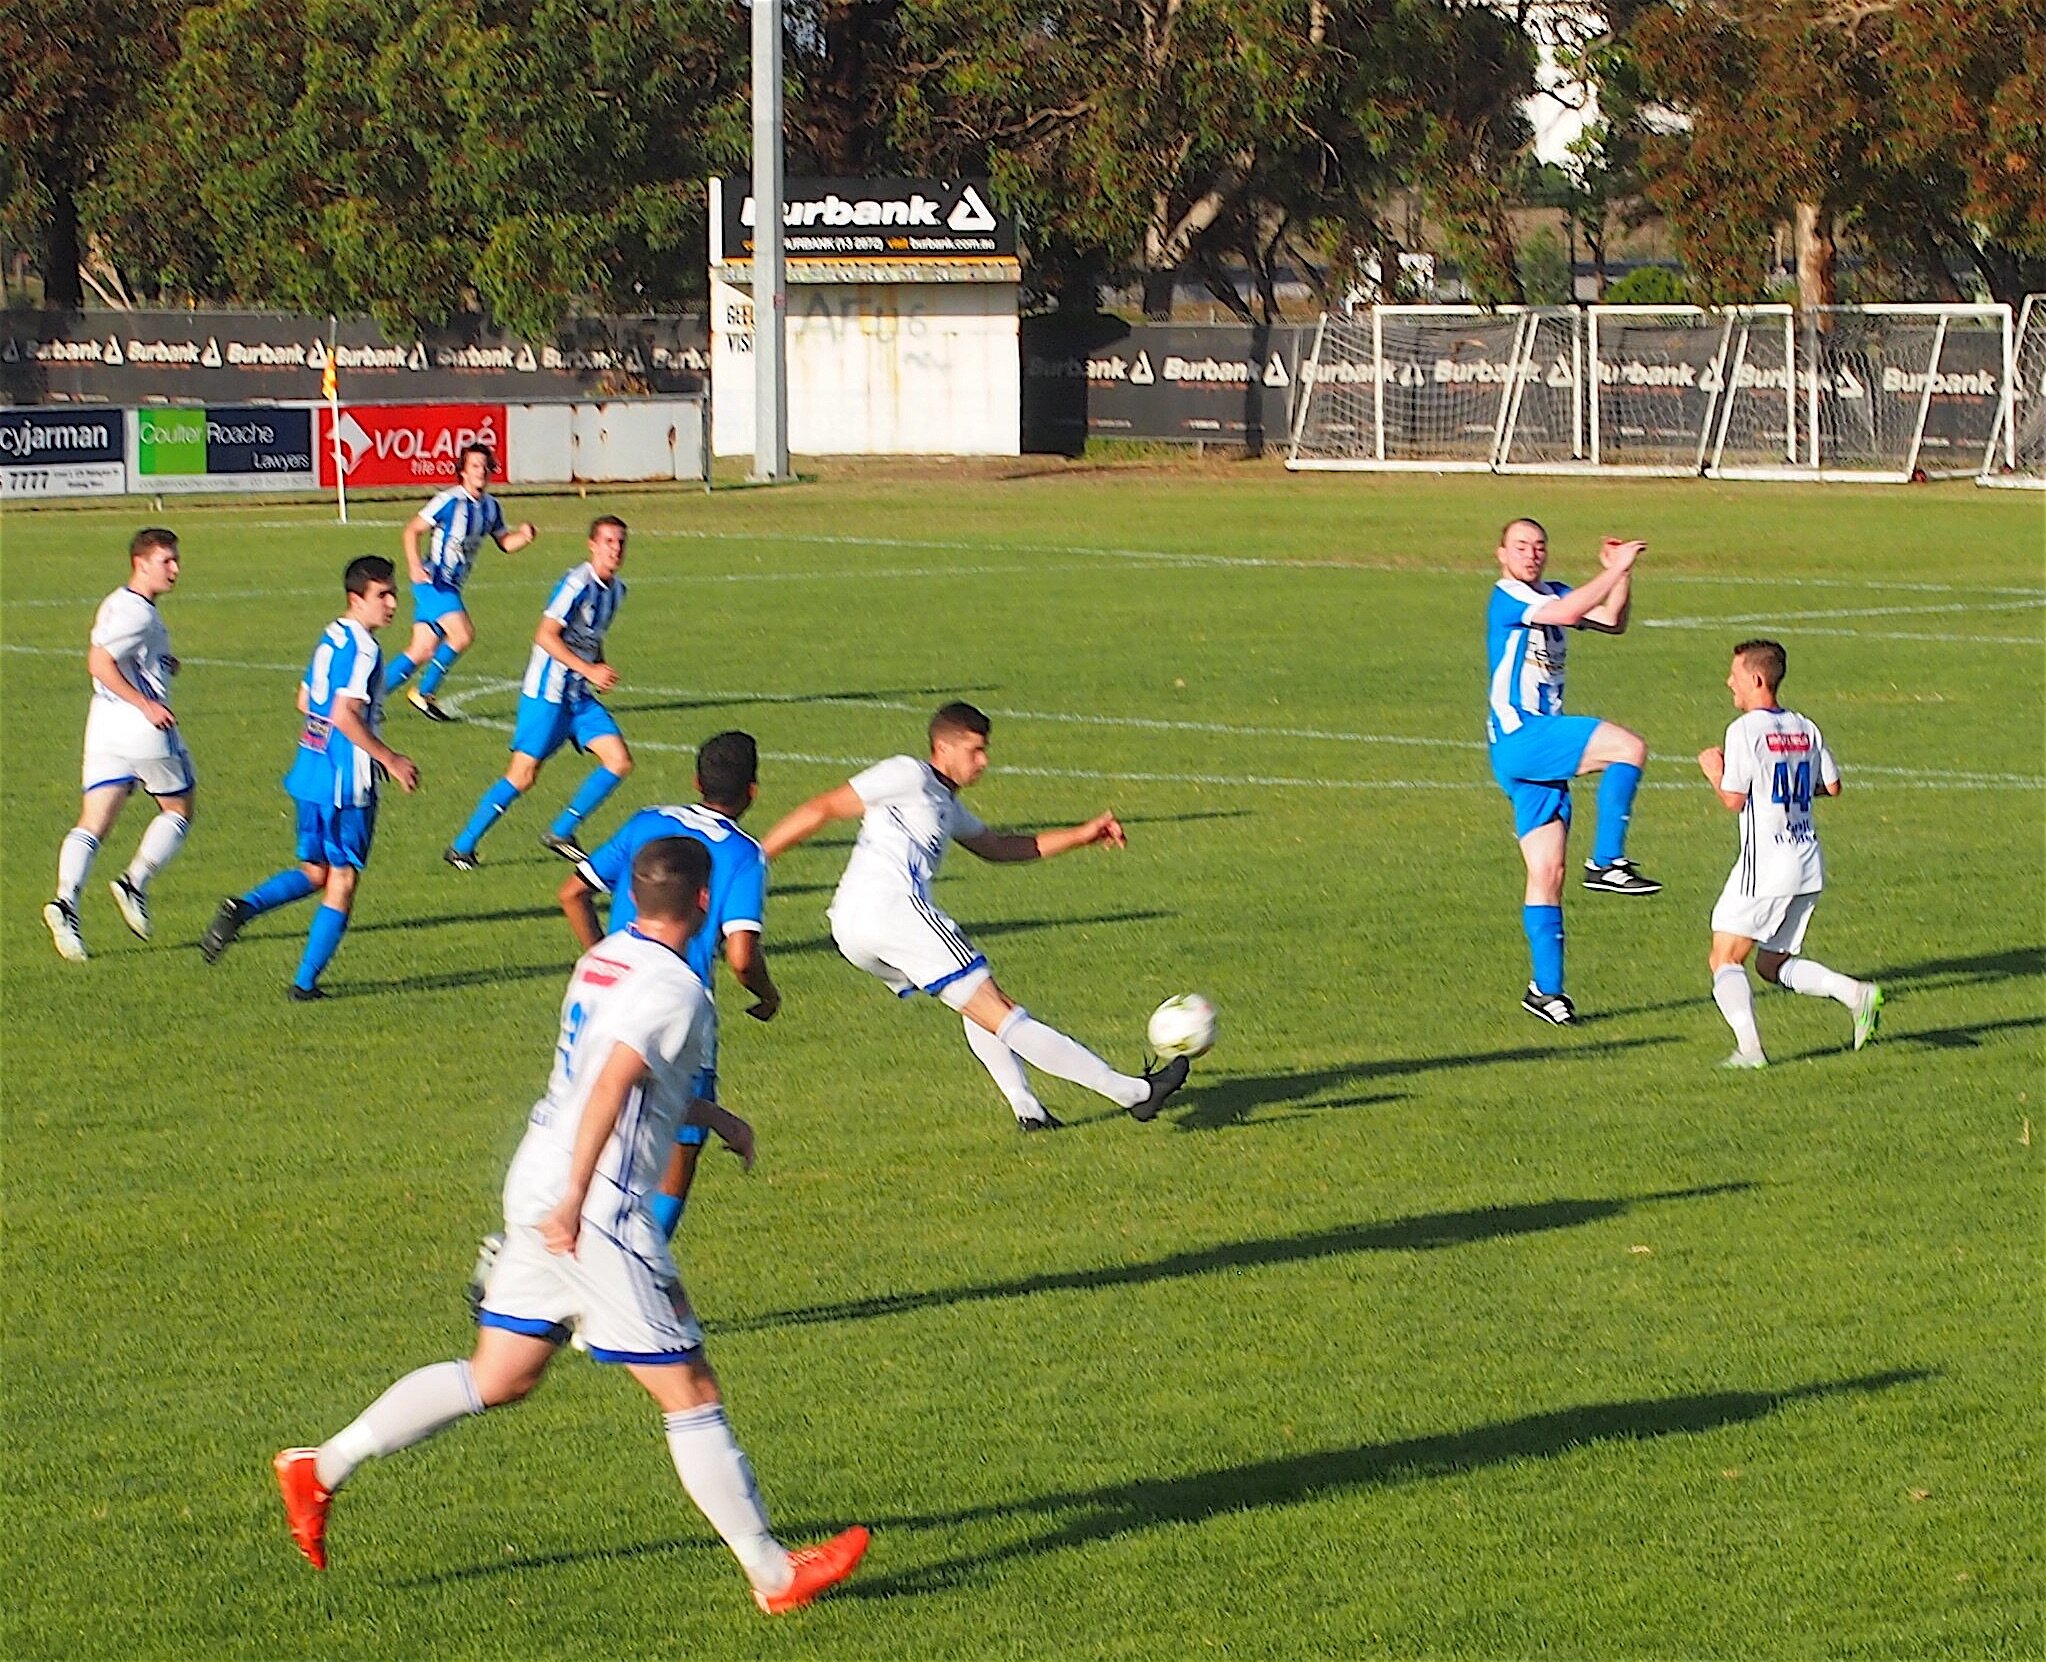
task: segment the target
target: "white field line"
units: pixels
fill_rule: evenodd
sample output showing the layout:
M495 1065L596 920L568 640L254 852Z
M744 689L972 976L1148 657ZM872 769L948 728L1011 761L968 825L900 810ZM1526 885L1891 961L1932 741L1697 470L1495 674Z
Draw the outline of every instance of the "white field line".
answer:
M1477 741L1353 733L1327 729L1273 727L1066 712L1007 709L988 712L1016 720L1231 737L1283 737L1351 745L1415 746L1441 750L1484 749ZM1022 776L1106 781L1339 790L1496 790L1487 780L1364 780L1233 774L1056 768L1002 763L1001 771ZM923 714L927 706L900 700L842 695L819 696L776 692L627 686L626 696L696 699L712 706L754 703L811 704ZM2046 777L2013 773L1930 770L1856 764L1850 774L1871 774L1905 788L2046 790ZM464 711L471 702L519 691L519 680L485 680L463 688L440 701L453 712ZM775 761L864 768L876 757L793 752L762 752ZM302 674L302 666L193 657L182 661L196 666L269 673ZM694 754L695 744L631 738L633 747L659 753ZM39 657L72 657L72 650L7 643L0 650ZM515 724L509 719L467 714L462 718L476 725L509 732ZM1685 780L1650 780L1645 789L1693 790L1699 787Z

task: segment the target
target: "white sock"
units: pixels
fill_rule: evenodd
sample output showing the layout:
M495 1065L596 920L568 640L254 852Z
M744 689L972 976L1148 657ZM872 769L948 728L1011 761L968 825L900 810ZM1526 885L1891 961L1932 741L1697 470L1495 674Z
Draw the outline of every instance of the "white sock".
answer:
M75 906L89 873L99 847L98 838L81 828L75 827L65 835L60 847L57 898Z
M353 1422L318 1448L315 1472L320 1485L331 1492L338 1489L366 1459L388 1455L419 1442L463 1418L486 1411L474 1385L468 1361L451 1361L420 1368L395 1382Z
M184 843L190 824L187 816L166 809L158 813L147 828L125 875L130 885L145 892L152 877L176 855Z
M1015 1054L1041 1070L1080 1085L1126 1108L1147 1100L1150 1088L1142 1079L1119 1073L1075 1040L1031 1017L1021 1006L1013 1008L999 1027L997 1037Z
M1779 984L1794 992L1808 996L1832 998L1853 1010L1863 991L1862 983L1806 958L1793 957L1786 960L1777 971Z
M1743 965L1724 965L1713 973L1713 998L1734 1034L1740 1051L1747 1054L1760 1053L1762 1047L1754 1011L1752 989Z
M664 1415L664 1426L673 1462L686 1493L737 1557L754 1587L772 1595L786 1590L794 1576L786 1552L774 1536L750 1464L734 1438L720 1402Z
M1032 1091L1021 1061L1003 1040L969 1018L962 1018L966 1039L972 1051L989 1073L1019 1120L1044 1118L1045 1110Z

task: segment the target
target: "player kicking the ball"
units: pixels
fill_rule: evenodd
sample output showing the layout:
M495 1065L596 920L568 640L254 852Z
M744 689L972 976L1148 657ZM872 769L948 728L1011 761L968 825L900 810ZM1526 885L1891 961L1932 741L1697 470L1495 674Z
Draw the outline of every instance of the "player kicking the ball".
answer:
M1121 1074L1070 1037L1033 1018L997 987L986 960L936 903L931 893L947 843L954 840L985 861L1029 862L1097 844L1125 847L1125 834L1111 812L1076 826L1029 834L993 832L957 799L988 767L989 717L970 704L955 701L938 710L929 725L930 760L899 754L795 809L771 829L761 845L770 861L834 821L860 819L858 838L829 910L834 941L847 961L877 977L903 998L922 990L961 1014L968 1044L1010 1104L1021 1129L1034 1132L1060 1126L1032 1091L1023 1063L1081 1085L1126 1108L1140 1121L1150 1121L1187 1078L1189 1062L1181 1056L1142 1076Z
M1548 552L1545 528L1531 519L1517 519L1504 526L1496 556L1502 572L1491 596L1487 618L1489 681L1487 730L1493 774L1513 805L1516 835L1527 867L1523 923L1534 972L1521 1004L1529 1013L1558 1026L1575 1022L1575 1009L1564 990L1564 933L1561 901L1571 812L1570 780L1601 770L1595 845L1583 881L1587 891L1642 896L1658 893L1662 885L1641 874L1625 854L1626 833L1648 753L1644 740L1629 730L1596 717L1564 714L1563 699L1567 631L1579 628L1620 635L1628 624L1632 568L1646 544L1607 538L1600 549L1601 573L1577 589L1543 578Z
M1835 999L1853 1016L1853 1049L1862 1050L1877 1031L1884 996L1878 984L1854 980L1797 954L1824 884L1824 865L1811 809L1815 795L1838 796L1841 786L1837 765L1816 725L1778 704L1778 689L1788 667L1785 649L1774 641L1755 639L1736 645L1727 682L1738 716L1727 730L1724 745L1700 752L1698 765L1726 808L1740 815L1740 856L1711 915L1713 998L1736 1036L1737 1049L1723 1065L1740 1070L1767 1066L1744 964L1759 946L1757 966L1764 980L1802 994Z
M646 844L632 862L635 924L605 938L577 962L564 997L547 1091L534 1108L504 1184L506 1244L487 1278L473 1355L416 1369L393 1384L356 1419L318 1447L285 1449L273 1461L294 1541L316 1569L326 1568L326 1527L334 1495L367 1460L397 1453L468 1417L518 1402L534 1390L575 1326L595 1361L623 1366L659 1405L673 1464L685 1490L739 1560L760 1610L773 1615L800 1607L853 1572L867 1547L868 1531L858 1525L815 1547L790 1552L774 1537L747 1458L736 1441L665 1239L647 1212L647 1200L678 1126L688 1117L708 1126L751 1166L755 1139L748 1123L691 1093L712 1019L709 994L683 958L684 946L702 921L711 862L701 842L675 837Z

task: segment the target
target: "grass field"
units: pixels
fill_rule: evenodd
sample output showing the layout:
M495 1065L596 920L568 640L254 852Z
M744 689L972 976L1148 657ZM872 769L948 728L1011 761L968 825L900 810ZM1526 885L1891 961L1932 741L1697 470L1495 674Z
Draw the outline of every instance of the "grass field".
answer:
M1270 467L863 468L786 490L526 498L541 544L485 561L471 591L481 639L449 681L466 723L435 729L399 705L387 724L426 782L386 801L376 854L322 1006L284 1001L309 911L263 919L210 970L192 945L219 898L286 864L293 683L356 551L393 552L409 501L359 504L354 528L307 504L7 510L0 683L5 1219L1 1652L10 1657L2019 1657L2041 1651L2041 1037L2046 1028L2042 504L2014 493L1631 482L1288 478ZM546 1063L571 945L536 838L583 768L562 758L459 876L437 855L497 771L535 615L600 505L634 522L612 705L641 760L596 830L643 802L684 799L694 744L729 724L755 731L767 758L753 830L872 759L916 747L930 706L963 695L995 711L994 768L974 798L991 823L1069 823L1112 803L1132 845L1017 870L952 857L943 891L1021 1001L1131 1067L1151 1005L1193 987L1220 1003L1223 1041L1150 1127L1047 1081L1066 1133L1023 1139L941 1009L900 1007L832 950L823 916L847 838L823 837L777 867L768 946L789 1002L773 1027L725 1023L726 1097L760 1127L760 1169L709 1161L678 1252L779 1529L794 1540L865 1520L876 1541L858 1580L805 1614L768 1624L674 1479L653 1410L627 1379L569 1357L532 1402L363 1471L337 1505L324 1578L290 1549L267 1465L273 1449L330 1434L403 1370L467 1350L462 1282ZM1659 899L1567 898L1575 1031L1524 1016L1518 859L1481 750L1482 613L1497 522L1531 509L1551 526L1555 576L1581 577L1602 531L1648 536L1631 633L1576 645L1571 702L1635 726L1655 748L1633 841ZM1787 697L1825 727L1849 787L1820 810L1832 882L1807 948L1891 993L1881 1040L1856 1056L1838 1005L1773 993L1757 1001L1776 1067L1732 1076L1704 965L1707 915L1736 841L1690 758L1725 729L1727 648L1757 630L1789 643ZM178 708L203 781L194 836L156 888L157 941L128 938L105 895L144 823L131 806L85 893L91 964L59 963L37 918L76 799L85 634L134 526L161 517L183 534L186 575L163 609L184 659Z

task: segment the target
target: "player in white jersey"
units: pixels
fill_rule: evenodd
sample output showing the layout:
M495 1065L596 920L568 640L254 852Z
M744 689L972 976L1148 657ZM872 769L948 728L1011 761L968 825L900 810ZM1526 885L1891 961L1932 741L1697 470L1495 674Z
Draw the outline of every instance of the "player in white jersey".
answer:
M598 763L540 840L551 851L577 863L588 857L575 837L581 822L630 774L634 762L621 731L598 697L616 685L619 676L606 660L605 638L627 591L618 574L625 558L628 528L616 515L604 515L591 522L588 541L589 558L559 579L536 630L510 742L511 760L502 779L490 786L442 856L456 870L476 869L480 840L519 796L532 787L546 761L567 742L598 757Z
M1139 1121L1151 1120L1187 1077L1189 1062L1181 1056L1142 1076L1121 1074L1085 1047L1013 1003L994 981L986 959L933 899L933 886L948 842L956 841L980 858L997 863L1031 861L1098 844L1126 847L1125 832L1110 812L1076 826L1028 834L993 832L957 799L988 767L989 717L969 703L942 706L930 722L930 760L904 755L886 759L793 811L771 829L761 845L770 861L834 821L860 819L858 838L829 910L833 938L843 956L906 998L919 991L937 997L961 1015L966 1039L1026 1131L1055 1129L1061 1124L1034 1095L1023 1062L1084 1086L1128 1109Z
M1826 876L1811 804L1816 796L1836 797L1842 789L1837 765L1818 728L1804 716L1779 706L1778 689L1788 667L1784 647L1773 641L1756 638L1736 645L1727 682L1738 716L1727 730L1724 745L1700 752L1698 765L1726 808L1740 815L1740 856L1711 914L1713 997L1736 1037L1737 1049L1724 1065L1735 1069L1767 1066L1744 964L1758 947L1757 967L1764 980L1810 996L1833 998L1853 1016L1853 1049L1861 1050L1876 1033L1884 996L1878 984L1853 980L1798 954Z
M605 938L578 960L563 999L548 1088L534 1108L504 1184L506 1245L488 1276L473 1355L411 1371L320 1447L284 1449L274 1463L293 1538L315 1569L326 1567L325 1531L333 1496L364 1461L406 1448L461 1420L527 1397L577 1326L594 1361L623 1366L659 1405L674 1466L685 1490L740 1561L763 1612L794 1610L853 1572L869 1537L857 1526L816 1547L790 1552L774 1537L749 1464L731 1432L704 1345L663 1235L646 1210L676 1130L686 1117L705 1124L752 1166L755 1142L749 1124L692 1091L713 1020L708 993L684 960L684 947L703 919L710 860L703 844L679 837L648 844L635 859L630 880L639 908L632 928Z
M42 912L58 954L74 962L88 959L77 906L96 853L137 784L156 800L158 810L127 869L108 886L127 928L146 941L152 932L146 891L153 876L182 848L194 809L195 774L170 705L170 680L179 668L156 602L174 586L181 570L178 540L170 530L152 527L138 532L130 543L130 581L104 599L95 616L86 659L93 689L85 728L81 816L59 846L57 893Z
M530 544L538 534L529 521L510 528L499 504L485 489L495 464L490 447L472 442L457 457L458 484L438 494L405 525L402 539L413 593L415 621L407 651L389 666L384 685L386 693L400 688L423 662L418 686L407 691L407 701L431 720L453 721L434 696L451 666L472 643L474 635L463 592L476 554L486 537L510 554ZM421 538L429 540L422 554Z

